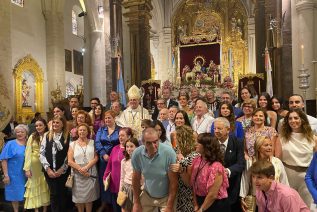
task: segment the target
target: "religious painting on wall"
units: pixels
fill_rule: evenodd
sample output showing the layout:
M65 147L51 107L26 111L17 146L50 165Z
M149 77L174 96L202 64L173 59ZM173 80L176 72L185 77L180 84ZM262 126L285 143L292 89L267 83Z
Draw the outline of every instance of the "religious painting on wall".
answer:
M11 0L11 4L12 3L21 7L25 6L24 5L24 0Z
M22 75L22 84L21 88L22 102L22 107L29 107L33 109L34 109L35 95L35 78L33 74L30 71L26 70L25 70Z
M73 50L73 55L74 69L74 73L79 75L83 75L83 57L82 53L76 50Z
M65 49L65 71L72 72L72 54L71 50Z

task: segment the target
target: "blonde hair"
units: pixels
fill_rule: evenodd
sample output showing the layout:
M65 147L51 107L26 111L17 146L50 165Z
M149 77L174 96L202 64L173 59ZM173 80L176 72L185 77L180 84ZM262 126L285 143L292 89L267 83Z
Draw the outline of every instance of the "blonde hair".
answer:
M255 154L255 159L258 160L259 160L259 151L261 147L265 141L266 139L267 141L267 139L271 141L269 137L265 136L258 136L256 139L254 146Z
M181 125L183 126L177 126L175 130L176 130L177 147L178 147L181 152L185 157L195 150L195 143L194 132L191 127L190 127L186 125Z
M57 115L53 117L52 122L55 120L58 120L62 122L63 126L62 131L63 131L64 143L67 143L68 138L69 134L69 131L67 126L67 122L64 116ZM49 141L51 141L53 139L53 135L54 133L52 129L51 129L48 134Z

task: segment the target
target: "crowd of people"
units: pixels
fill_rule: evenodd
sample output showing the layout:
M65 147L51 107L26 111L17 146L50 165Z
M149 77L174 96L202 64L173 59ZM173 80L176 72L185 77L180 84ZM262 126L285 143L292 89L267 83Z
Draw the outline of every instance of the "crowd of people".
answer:
M19 202L24 202L24 208L45 211L64 212L70 200L67 196L71 187L71 199L79 212L92 211L94 202L99 202L97 211L148 212L159 211L163 212L240 211L257 211L261 212L286 211L309 211L316 208L317 198L317 161L316 146L317 119L304 113L304 98L296 93L288 98L288 109L280 98L263 93L253 97L248 87L242 87L238 103L229 91L223 91L217 98L211 89L202 96L197 88L192 88L191 92L181 90L177 98L171 99L171 90L166 87L162 89L162 96L156 100L155 110L151 113L140 105L141 98L139 88L133 85L128 92L129 101L126 108L120 103L118 94L113 90L110 95L110 102L105 106L101 105L99 98L92 98L90 102L91 109L86 111L79 107L78 97L71 97L67 108L57 104L53 109L53 118L47 121L37 114L31 125L33 130L23 123L9 127L15 131L10 135L0 154L5 190L5 199L11 202L14 211L18 212Z

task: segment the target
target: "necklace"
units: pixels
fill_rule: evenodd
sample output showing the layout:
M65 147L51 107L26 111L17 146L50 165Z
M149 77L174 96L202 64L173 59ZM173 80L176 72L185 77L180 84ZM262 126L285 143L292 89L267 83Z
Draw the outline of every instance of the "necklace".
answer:
M202 155L200 158L201 159L199 165L197 169L197 171L194 182L194 185L198 191L198 186L197 188L198 182L196 185L198 175L199 175L202 170L208 162L209 161L205 161L204 165L203 163L202 165L203 159Z
M80 147L83 152L84 156L83 159L83 163L86 164L88 163L88 159L87 158L86 153L88 146L86 143L86 148L84 148L79 144Z

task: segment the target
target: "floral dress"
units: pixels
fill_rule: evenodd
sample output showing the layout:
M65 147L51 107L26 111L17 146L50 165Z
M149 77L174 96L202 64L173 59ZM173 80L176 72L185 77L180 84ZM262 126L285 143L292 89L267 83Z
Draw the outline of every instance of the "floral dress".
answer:
M257 137L262 136L268 137L271 140L278 135L276 129L268 126L263 126L265 127L260 130L255 130L255 127L253 126L246 131L245 136L246 147L249 157L251 157L255 155L255 152L254 147Z

